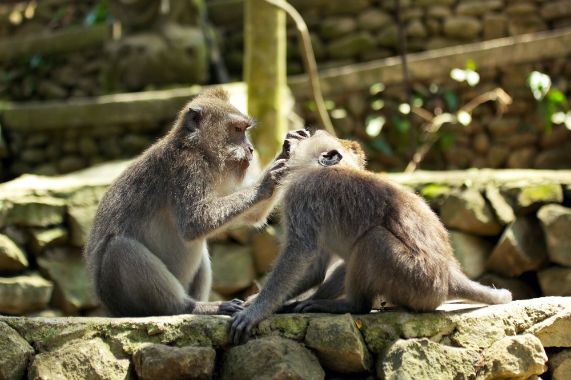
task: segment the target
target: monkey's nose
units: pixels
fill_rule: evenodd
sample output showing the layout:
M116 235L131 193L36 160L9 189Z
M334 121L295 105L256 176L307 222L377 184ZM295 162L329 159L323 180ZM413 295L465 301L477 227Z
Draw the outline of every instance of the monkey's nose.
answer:
M254 151L254 150L252 146L248 146L248 150L252 155Z

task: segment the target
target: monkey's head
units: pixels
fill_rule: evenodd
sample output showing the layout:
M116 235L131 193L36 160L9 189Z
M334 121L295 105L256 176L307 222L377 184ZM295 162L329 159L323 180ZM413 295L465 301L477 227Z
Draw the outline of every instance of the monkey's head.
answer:
M208 160L225 168L237 169L243 173L248 167L253 155L253 147L245 133L254 123L252 119L242 113L229 103L228 93L220 87L204 91L191 101L180 111L176 125L173 129L172 134L180 147L186 149L199 150Z
M331 167L336 166L357 169L365 169L366 159L364 152L359 144L355 141L339 139L322 130L319 130L309 138L300 141L298 145L295 149L289 164L290 168L294 169L298 167Z

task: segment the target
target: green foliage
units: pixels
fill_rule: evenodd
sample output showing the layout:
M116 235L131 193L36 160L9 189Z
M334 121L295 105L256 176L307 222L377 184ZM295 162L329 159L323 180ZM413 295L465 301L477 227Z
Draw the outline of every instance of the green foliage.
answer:
M108 0L103 0L98 3L95 6L86 16L83 23L87 26L97 25L106 23L109 19L110 15L108 8Z
M569 111L569 103L565 94L560 90L552 87L552 83L551 79L547 74L535 71L528 76L527 82L534 97L538 102L538 109L544 119L546 131L549 133L552 129L552 125L554 120L554 116L558 113Z

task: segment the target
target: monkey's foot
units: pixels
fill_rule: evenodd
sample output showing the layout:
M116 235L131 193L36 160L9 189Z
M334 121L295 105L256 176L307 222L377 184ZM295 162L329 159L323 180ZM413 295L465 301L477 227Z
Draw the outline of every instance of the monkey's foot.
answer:
M252 310L248 309L240 312L234 315L230 324L229 339L234 345L244 343L248 340L251 330L259 321L251 311Z
M233 300L221 302L218 309L217 314L224 315L229 315L231 316L238 312L244 310L243 301L238 299L233 299Z
M298 302L293 311L297 313L332 313L336 314L353 313L355 314L360 313L366 313L370 312L370 306L367 311L365 307L360 307L352 304L344 300L310 300L312 299Z

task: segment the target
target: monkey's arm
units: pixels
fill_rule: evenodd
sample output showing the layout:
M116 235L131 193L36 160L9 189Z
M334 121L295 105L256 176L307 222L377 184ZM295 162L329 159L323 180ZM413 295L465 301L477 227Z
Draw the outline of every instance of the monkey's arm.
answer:
M235 224L243 224L254 225L263 224L279 200L278 192L274 192L270 198L260 202L255 205L238 218ZM302 129L301 130L291 131L287 133L282 146L282 151L278 154L274 160L274 162L281 160L288 160L291 156L291 154L295 149L300 140L310 137L309 131ZM263 173L262 178L272 166L271 164L270 167Z
M230 341L237 344L246 340L252 328L259 322L273 313L286 301L288 297L300 282L310 266L314 264L317 256L317 251L316 247L303 246L298 242L290 241L282 253L266 284L252 305L247 309L235 315L230 326Z
M194 203L188 204L184 201L187 199L192 199L195 194L185 194L177 199L177 220L182 233L186 240L192 240L203 237L224 226L259 202L265 201L273 195L276 185L286 172L285 160L276 160L261 180L259 184L233 193L222 197L210 196L204 197L198 204Z

